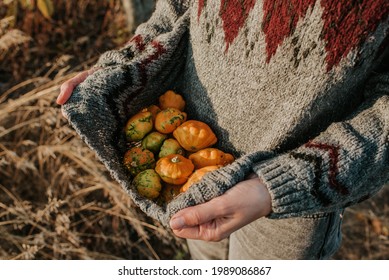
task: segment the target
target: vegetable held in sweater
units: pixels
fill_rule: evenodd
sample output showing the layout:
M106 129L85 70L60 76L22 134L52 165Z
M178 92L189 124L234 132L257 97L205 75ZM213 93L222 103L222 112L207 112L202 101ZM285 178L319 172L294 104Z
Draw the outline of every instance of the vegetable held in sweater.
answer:
M155 126L156 130L162 133L167 134L171 133L179 126L185 122L187 118L187 114L175 108L167 108L158 113L155 120Z
M137 128L137 132L143 128L140 124L146 113L148 123L152 117L152 111L156 112L154 127L157 131L152 131L138 141L132 141L127 137L130 146L134 146L124 154L124 164L132 177L137 176L133 181L139 193L147 198L154 200L160 205L164 205L170 202L179 192L184 192L196 182L200 180L205 173L215 170L222 166L232 163L234 159L232 155L215 148L207 148L217 140L213 132L205 123L198 121L190 121L203 130L198 137L203 142L199 143L206 148L191 155L188 159L184 157L185 152L177 140L169 137L169 132L174 132L180 125L186 121L186 113L176 108L170 107L161 111L156 105L151 105L132 116L127 123L125 131L129 131L128 127ZM159 101L162 108L165 106L176 106L180 108L185 104L183 97L169 90L160 97ZM194 136L190 134L198 130L192 128L190 129L184 129L180 133L180 139L188 138L190 141ZM147 179L152 175L149 170L153 169L154 167L158 178L163 180L162 181ZM215 140L209 141L201 139L202 135L210 134ZM149 193L153 188L153 183L156 184L155 188L159 192ZM142 175L143 180L136 179L140 173L147 175ZM201 167L205 167L192 174L194 168L198 169ZM154 155L160 157L156 165ZM168 187L175 184L176 188ZM158 195L162 189L162 196ZM148 173L143 171L148 169ZM189 176L190 180L186 182ZM180 186L185 183L183 187Z
M160 175L162 180L169 184L178 185L185 183L188 179L188 178L192 173L194 169L193 163L188 159L180 155L176 154L172 154L158 160L155 168L156 172Z
M214 165L224 166L233 162L234 158L231 154L225 153L222 151L218 149L214 148L207 148L200 150L197 152L190 155L189 158L193 163L196 169L199 169L208 166L216 166Z
M149 134L144 138L142 140L142 147L145 149L149 150L155 154L156 154L160 151L161 147L166 139L167 139L167 136L164 134L157 132L154 131Z
M183 98L180 94L178 94L171 90L168 90L168 91L159 97L159 107L164 110L164 109L171 108L175 108L181 111L184 111L185 107L185 102Z
M152 115L152 120L154 124L155 122L156 116L161 110L157 105L153 104L149 106L142 110L143 111L147 111L151 113Z
M160 183L160 178L154 169L147 169L137 174L134 179L134 183L136 187L138 192L143 196L150 199L154 199L158 197L162 188L161 181Z
M203 167L199 169L195 170L195 172L191 174L186 183L180 188L180 192L184 192L188 190L192 185L200 181L203 176L208 172L216 170L220 168L220 166L212 165L214 166L209 166Z
M154 157L153 153L146 149L139 147L133 147L125 153L123 162L126 167L131 175L135 176L140 172L147 169L154 168L156 163Z
M159 158L165 157L171 154L178 154L184 156L185 154L185 152L178 142L178 141L173 138L169 138L164 141L160 149L159 156Z
M184 149L191 152L195 152L205 148L213 145L218 141L216 136L208 125L202 122L194 120L189 120L174 130L173 135Z
M150 132L153 128L152 113L146 110L145 110L138 113L129 119L125 127L125 132L127 139L129 142L142 140L146 134Z

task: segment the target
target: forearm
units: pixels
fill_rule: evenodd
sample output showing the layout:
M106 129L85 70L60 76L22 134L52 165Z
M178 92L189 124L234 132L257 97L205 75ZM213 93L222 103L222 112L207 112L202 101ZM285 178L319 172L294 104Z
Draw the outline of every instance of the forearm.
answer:
M371 196L378 191L389 178L389 158L388 145L389 123L389 74L382 74L374 78L374 86L370 87L367 95L371 96L349 119L333 124L318 136L297 149L255 165L254 170L265 182L272 197L273 211L272 217L283 217L300 216L320 212L327 212L354 204Z

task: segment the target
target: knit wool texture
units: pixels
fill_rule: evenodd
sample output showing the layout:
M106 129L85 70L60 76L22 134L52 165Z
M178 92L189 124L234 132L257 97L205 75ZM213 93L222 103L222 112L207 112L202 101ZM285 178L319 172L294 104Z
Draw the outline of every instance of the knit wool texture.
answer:
M378 70L382 64L387 42L389 4L386 0L368 1L310 1L231 0L209 1L159 0L155 11L149 21L139 26L135 35L124 48L104 53L95 66L102 67L76 88L71 98L63 107L70 123L136 203L146 214L167 226L172 215L184 208L205 202L224 193L251 173L255 171L267 186L272 198L272 212L268 218L286 218L333 211L361 201L375 194L389 178L388 149L389 119L389 73ZM159 96L170 88L183 95L187 103L186 111L190 119L196 119L208 123L218 137L217 147L234 154L237 159L234 163L208 174L199 182L164 207L139 195L122 163L126 145L123 129L128 118L143 108L157 102Z

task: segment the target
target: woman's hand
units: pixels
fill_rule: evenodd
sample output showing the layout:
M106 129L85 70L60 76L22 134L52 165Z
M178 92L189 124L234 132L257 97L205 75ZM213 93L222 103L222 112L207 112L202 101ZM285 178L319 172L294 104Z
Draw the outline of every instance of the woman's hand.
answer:
M219 241L227 237L233 232L259 218L270 214L271 210L271 197L264 183L257 177L245 180L239 183L224 194L205 203L184 209L175 214L170 221L170 225L175 235L182 238L193 239L198 239L208 241Z
M81 83L90 75L96 71L101 68L92 68L90 69L82 72L78 74L74 77L70 79L62 84L60 89L60 93L57 98L56 103L60 105L61 105L65 104L72 94L73 91L75 87Z

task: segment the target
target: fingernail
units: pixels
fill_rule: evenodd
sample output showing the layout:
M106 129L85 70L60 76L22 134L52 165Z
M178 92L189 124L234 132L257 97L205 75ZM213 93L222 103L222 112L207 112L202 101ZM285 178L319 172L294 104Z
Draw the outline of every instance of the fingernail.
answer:
M180 229L184 227L185 226L185 222L183 217L175 217L177 218L172 218L170 221L170 227L174 230Z
M56 100L56 103L62 105L59 103L61 98L62 98L63 92L61 91Z

